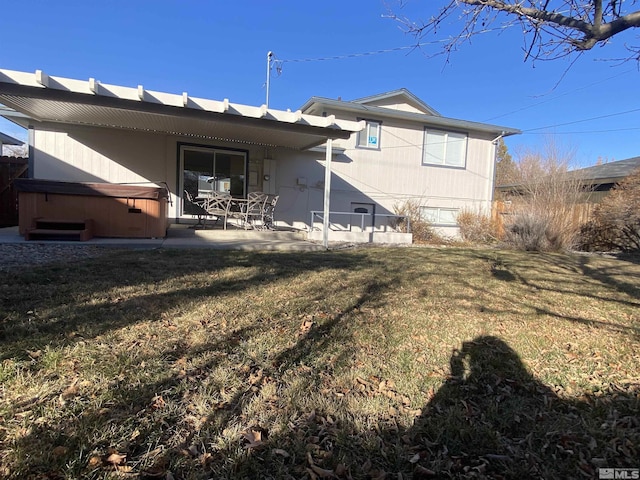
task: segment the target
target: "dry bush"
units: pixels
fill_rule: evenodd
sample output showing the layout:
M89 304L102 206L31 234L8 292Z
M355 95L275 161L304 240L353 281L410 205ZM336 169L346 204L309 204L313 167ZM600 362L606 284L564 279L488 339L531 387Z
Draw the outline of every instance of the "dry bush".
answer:
M459 227L460 235L464 241L474 243L490 243L499 238L499 229L497 224L493 221L491 217L479 211L475 211L467 208L463 208L457 217L457 222Z
M528 153L519 161L520 182L509 195L512 203L511 214L505 221L505 235L507 243L517 248L544 250L566 250L576 246L581 226L573 219L576 206L587 201L588 195L581 180L568 170L570 154L560 154L555 144L550 144L544 154L536 153Z
M618 250L624 252L640 252L640 211L638 207L640 203L640 169L638 169L613 189L595 209L592 221L588 222L582 229L582 247L587 250Z
M549 230L549 219L539 213L527 212L523 211L513 216L505 233L505 241L510 245L520 250L531 251L543 251L551 249L551 243L548 239L547 234Z
M413 235L413 243L437 242L441 239L430 223L422 217L420 209L420 202L414 199L410 199L398 204L394 205L393 209L396 215L405 217L409 219L409 226L405 219L398 219L393 226L402 232L411 232Z

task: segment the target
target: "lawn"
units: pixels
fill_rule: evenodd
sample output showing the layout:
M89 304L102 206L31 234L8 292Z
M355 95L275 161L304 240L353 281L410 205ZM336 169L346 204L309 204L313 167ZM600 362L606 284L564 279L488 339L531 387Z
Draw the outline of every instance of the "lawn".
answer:
M598 478L598 467L640 467L640 264L604 257L450 248L364 248L320 253L254 253L201 250L110 251L99 257L0 273L0 477L44 479L79 478L203 479L208 478L320 478L365 479L459 478Z

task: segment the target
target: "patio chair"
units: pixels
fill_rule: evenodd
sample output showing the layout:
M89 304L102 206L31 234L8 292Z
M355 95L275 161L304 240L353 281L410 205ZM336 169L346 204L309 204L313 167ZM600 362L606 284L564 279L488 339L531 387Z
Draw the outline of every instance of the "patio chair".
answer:
M215 193L215 191L212 195L206 198L206 202L204 206L209 215L216 217L216 222L222 218L223 220L223 227L225 231L227 228L227 221L230 214L230 207L232 199L230 195Z
M206 220L209 215L208 211L206 209L206 199L194 198L192 194L186 189L182 192L184 193L183 198L183 213L190 215L197 216L199 222L193 227L196 228L200 226L204 229L206 225Z
M245 210L245 226L250 226L255 229L260 228L265 228L264 218L265 206L268 200L268 195L262 192L252 192L248 194ZM260 224L256 223L259 219Z
M262 220L264 228L269 229L275 229L275 222L274 217L276 205L279 199L279 195L268 195L265 204L263 216Z

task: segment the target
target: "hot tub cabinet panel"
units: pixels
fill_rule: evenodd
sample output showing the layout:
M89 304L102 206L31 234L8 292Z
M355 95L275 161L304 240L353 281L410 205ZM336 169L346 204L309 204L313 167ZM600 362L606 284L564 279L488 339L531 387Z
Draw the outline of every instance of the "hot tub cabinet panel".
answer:
M19 233L25 235L35 224L36 219L43 218L51 220L67 221L93 219L94 236L101 237L145 238L164 238L168 227L167 192L164 188L100 183L81 183L59 182L30 179L22 179L15 182L19 193Z

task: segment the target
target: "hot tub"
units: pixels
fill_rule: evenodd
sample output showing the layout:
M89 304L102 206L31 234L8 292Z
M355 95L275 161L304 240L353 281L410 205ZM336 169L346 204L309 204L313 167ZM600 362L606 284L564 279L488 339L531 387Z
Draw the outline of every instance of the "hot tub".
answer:
M93 221L93 235L99 237L146 238L165 238L168 225L168 193L167 188L103 183L80 183L33 179L15 179L14 184L19 193L19 233L24 236L35 225L38 219L45 219L56 222Z

